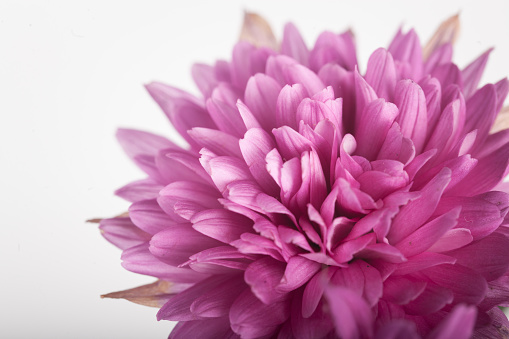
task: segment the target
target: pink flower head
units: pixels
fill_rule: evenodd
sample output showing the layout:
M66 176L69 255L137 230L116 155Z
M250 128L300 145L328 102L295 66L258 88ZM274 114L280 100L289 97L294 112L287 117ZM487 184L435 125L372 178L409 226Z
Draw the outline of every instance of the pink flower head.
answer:
M417 33L399 31L387 49L380 48L371 55L364 74L358 69L353 34L323 32L309 50L294 25L287 24L279 48L266 24L258 16L248 15L245 30L246 37L262 37L262 47L241 40L234 48L231 61L218 61L214 66L196 64L191 72L204 98L198 98L168 85L153 82L145 87L190 146L184 150L163 137L140 131L122 129L116 134L125 151L149 177L120 188L116 194L132 202L128 215L101 221L105 238L121 248L124 268L160 279L154 284L110 295L160 307L158 319L179 321L169 338L460 338L503 338L509 334L509 323L498 306L509 304L509 263L508 194L501 192L509 163L509 130L489 133L509 90L507 79L477 88L490 50L462 70L451 61L457 16L444 23L423 51Z

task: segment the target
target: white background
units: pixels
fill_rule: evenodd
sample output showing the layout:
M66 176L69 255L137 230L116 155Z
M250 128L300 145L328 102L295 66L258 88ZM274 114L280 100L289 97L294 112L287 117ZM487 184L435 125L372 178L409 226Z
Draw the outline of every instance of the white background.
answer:
M100 294L148 283L154 279L125 271L120 265L120 251L102 239L95 224L85 224L87 218L112 216L127 210L127 203L111 195L117 187L144 176L123 154L114 137L116 127L135 127L171 136L171 130L163 115L141 86L152 80L160 80L197 93L189 72L193 61L211 62L218 58L229 58L231 49L237 38L244 9L264 15L272 23L275 33L280 37L284 23L291 20L298 26L310 47L320 31L327 29L337 32L352 28L356 34L359 60L363 70L371 52L378 47L387 45L399 26L414 27L424 43L441 21L457 12L461 12L462 30L455 52L455 60L461 67L491 46L495 47L482 82L494 82L509 74L509 1L232 1L151 1L135 4L119 1L4 1L0 2L0 272L0 338L165 338L173 324L155 321L156 309L135 305L122 300L100 300Z

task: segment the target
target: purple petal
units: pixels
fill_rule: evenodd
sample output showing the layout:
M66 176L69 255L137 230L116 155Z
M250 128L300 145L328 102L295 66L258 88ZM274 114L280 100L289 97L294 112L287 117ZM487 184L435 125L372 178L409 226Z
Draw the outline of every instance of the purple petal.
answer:
M297 83L292 85L286 85L280 92L277 100L276 111L276 126L280 127L283 126L287 126L292 128L296 130L298 127L298 122L296 119L296 114L297 108L303 99L307 96L307 92L303 85Z
M301 35L295 25L291 23L287 23L284 28L283 38L281 44L281 53L291 57L297 61L308 68L309 53L308 49Z
M150 239L150 234L143 231L134 225L128 217L115 217L117 218L102 219L99 227L104 238L114 245L123 250L144 243Z
M422 49L417 35L413 29L408 32L409 33L403 34L400 29L387 50L392 54L395 61L408 65L409 67L405 68L405 71L400 74L400 78L408 78L419 79L421 76L423 66L422 57Z
M178 283L194 283L207 277L206 274L199 273L187 268L178 268L167 264L159 260L150 253L148 242L125 250L122 254L121 259L123 260L122 265L124 268L132 272L156 277L161 279Z
M245 102L256 119L266 131L269 131L276 126L276 103L282 87L272 78L263 74L257 74L249 79L245 92Z
M249 339L271 335L277 329L279 325L285 322L288 318L290 314L290 300L284 300L266 305L253 295L251 291L247 290L238 297L233 304L230 310L229 316L232 330L244 338Z
M221 245L218 241L202 234L193 229L190 224L180 224L166 229L154 235L151 240L149 249L151 253L159 259L173 266L177 266L186 262L192 255L205 249Z
M450 339L448 338L466 339L471 338L476 321L477 314L477 310L474 306L458 305L449 314L427 337L427 339Z
M120 188L115 191L115 195L116 195L128 201L133 202L144 200L153 199L157 198L159 192L164 186L149 178L132 182Z
M348 31L339 35L327 31L320 34L316 41L314 46L310 53L310 68L317 72L322 66L328 63L335 63L348 70L353 70L357 63L355 52L356 51L352 33Z
M208 337L213 338L234 339L238 339L238 336L231 330L228 318L226 316L222 318L206 319L200 320L180 322L175 326L168 339L187 338L206 338Z
M192 66L191 71L192 76L194 81L205 98L209 98L211 96L212 92L217 85L218 81L215 75L215 70L212 66L204 64L197 63Z
M369 59L365 76L366 82L370 84L380 99L381 97L388 101L393 99L393 95L396 84L396 70L392 56L386 49L380 48L371 54Z
M426 137L427 111L426 98L423 91L420 86L411 80L401 80L397 85L395 91L395 103L399 110L399 114L396 119L396 120L400 126L403 136L412 140L414 144L417 153L421 153Z
M321 268L321 265L316 262L307 259L299 256L294 256L289 259L283 276L279 284L276 288L278 291L287 292L292 291L298 288L308 282L310 278L314 276Z
M175 144L165 138L164 137L147 132L130 129L118 129L116 135L118 141L128 156L133 159L135 156L142 155L147 155L156 156L161 149L172 148L178 148Z
M344 287L334 286L329 285L325 292L332 315L332 319L335 325L336 332L342 339L353 339L363 337L373 337L373 315L369 307L363 299L354 292Z
M386 138L388 132L394 121L398 115L398 109L394 104L386 102L382 99L377 99L366 105L358 121L355 135L358 142L356 152L359 155L371 160L376 158Z
M241 156L241 154L238 142L238 138L224 132L215 129L201 128L199 127L191 129L188 133L193 139L200 148L204 147L218 155L229 155L239 157Z
M402 276L397 276L393 277L390 277L384 281L383 296L384 300L400 305L404 305L415 299L424 292L426 287L427 283L423 281L415 280Z
M242 274L230 277L219 285L198 296L192 303L190 307L191 312L201 317L209 317L214 318L228 316L230 307L238 296L245 290L247 286L242 278Z
M493 49L490 48L475 60L462 70L463 86L463 91L466 98L470 97L470 96L477 88L479 82L483 73L489 57L489 55Z
M284 297L284 293L276 289L278 285L283 277L285 270L285 263L275 260L270 257L265 257L250 264L245 272L244 278L246 282L251 288L252 293L265 304L269 305L280 300Z
M172 218L163 211L155 199L145 200L133 203L129 208L129 216L134 224L144 231L153 235L166 228L173 226L176 222L175 218Z
M252 231L252 222L247 218L239 214L222 209L208 209L210 210L205 210L194 215L191 220L194 229L207 236L225 243L229 243L240 238L241 234Z

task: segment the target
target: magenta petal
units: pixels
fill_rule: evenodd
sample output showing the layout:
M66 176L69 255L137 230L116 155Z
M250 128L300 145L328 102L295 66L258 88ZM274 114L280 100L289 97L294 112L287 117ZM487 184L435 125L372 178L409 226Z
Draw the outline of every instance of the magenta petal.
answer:
M469 229L463 228L455 228L448 231L427 250L430 252L444 252L460 248L472 242L473 238L471 233Z
M438 285L446 288L452 291L454 295L454 302L459 303L463 302L473 304L479 304L484 298L487 292L488 286L485 278L478 273L471 269L457 264L453 265L446 264L425 269L420 271L432 281Z
M386 102L382 99L378 99L373 101L366 105L358 122L355 135L358 143L356 153L368 159L375 159L379 151L383 144L389 130L398 114L398 109L394 104Z
M509 239L503 235L496 233L492 233L492 234L482 239L462 248L451 251L446 254L457 258L457 263L474 270L485 278L488 282L497 279L506 273L509 267L509 262L507 259L509 256Z
M191 71L192 76L194 81L205 98L211 97L212 92L216 86L219 81L216 79L214 67L213 66L197 63L192 66Z
M257 120L267 132L276 126L276 121L275 116L277 99L282 87L273 79L267 75L257 74L255 76L249 79L245 92L245 102Z
M445 264L453 264L456 262L455 258L450 256L438 253L426 252L422 253L412 257L407 261L398 265L396 269L393 274L393 276L410 274L427 268Z
M123 250L140 244L150 240L150 234L143 231L134 225L128 217L118 217L116 218L102 219L99 227L104 238L116 246Z
M427 125L427 110L426 99L423 91L420 86L411 80L401 80L397 85L395 91L395 103L399 109L399 114L396 120L400 126L403 136L412 140L414 144L417 153L420 153L423 148L427 133L426 127Z
M276 288L278 291L287 292L294 290L308 282L310 278L314 276L321 268L321 265L318 263L299 256L294 256L289 259L283 276L279 284Z
M317 71L324 65L328 63L335 63L348 70L353 70L357 63L355 52L355 47L353 35L350 31L338 35L327 31L320 34L310 54L310 66L313 70Z
M309 52L303 39L297 28L291 23L287 23L284 28L283 38L281 44L281 53L291 57L297 61L301 64L307 67L309 58Z
M135 225L146 232L151 234L155 234L166 228L176 224L175 218L172 218L163 211L155 199L150 200L144 200L133 203L129 208L129 216ZM183 219L178 221L183 222ZM180 219L177 215L176 218Z
M344 287L334 286L329 285L326 290L326 296L329 302L328 304L332 314L332 319L335 325L336 332L342 339L352 339L364 337L373 337L373 315L369 307L363 299L355 293Z
M238 339L238 336L231 330L228 318L224 316L223 318L203 319L191 321L180 322L175 326L168 339L189 338L213 338L234 339Z
M168 185L160 192L160 196L157 200L162 209L170 216L175 215L175 214L187 220L188 220L196 213L204 209L211 208L219 208L221 206L217 200L220 196L216 190L205 185L187 181L183 181L179 182L175 182Z
M193 302L201 295L206 295L208 291L212 290L223 284L233 277L226 275L219 275L204 279L171 298L157 313L157 319L185 321L200 319L201 317L196 315L191 312L190 308Z
M495 86L491 84L488 84L475 92L466 102L467 109L466 110L465 131L469 132L475 129L478 129L478 137L475 144L479 144L485 140L494 121L496 116L497 96Z
M462 70L463 85L464 83L463 89L465 97L468 98L477 88L479 82L483 73L489 57L489 55L493 49L491 48L485 52L470 64Z
M415 280L405 277L399 276L394 277L390 277L384 281L384 285L383 296L384 300L400 305L404 305L417 298L425 290L427 283L423 281Z
M421 76L423 66L422 59L422 51L419 39L413 28L412 30L405 34L399 30L397 34L389 46L388 50L392 55L395 61L398 61L404 65L409 65L401 71L400 78L410 78L419 79Z
M410 257L423 252L429 248L448 231L456 225L461 208L458 207L440 216L424 225L400 241L395 246L401 253L407 257Z
M273 149L275 145L274 141L268 133L261 129L256 129L254 128L249 130L239 142L242 154L247 165L252 175L260 185L264 191L270 195L276 196L279 194L279 190L274 180L266 169L266 158L268 153Z
M178 268L167 264L159 260L150 253L148 243L144 243L128 249L122 253L122 266L129 271L137 273L156 277L161 279L178 283L194 283L202 279L207 277L207 275L196 272L188 268Z
M170 86L155 82L146 85L146 88L149 93L158 104L170 120L175 128L192 146L196 147L192 139L187 135L187 131L194 127L198 127L215 128L215 125L201 103L197 99L186 93Z
M130 202L134 202L142 200L155 199L163 187L164 186L149 178L147 179L135 181L128 184L115 191L116 195Z
M293 297L291 316L291 325L293 332L293 336L290 338L301 339L309 339L324 338L328 333L333 331L334 326L324 304L323 300L315 312L311 316L306 318L302 316L301 308L302 302L302 298L301 293L296 293L297 295Z
M117 139L124 150L129 157L133 158L138 155L150 155L154 156L162 149L173 147L177 147L175 144L163 137L150 133L142 131L130 129L118 129L116 135Z
M221 245L219 242L198 232L192 228L190 224L180 224L164 230L154 235L151 240L149 249L151 253L159 259L173 266L177 266L186 262L192 255L205 249Z
M421 339L416 330L414 323L400 319L396 319L388 323L384 324L376 333L375 339Z
M246 285L241 275L235 275L230 277L217 286L209 290L194 300L190 306L191 312L201 317L210 317L214 318L228 316L230 307L241 292L246 289Z
M392 56L387 50L380 48L371 54L369 59L365 76L366 81L370 84L375 91L378 97L386 99L388 101L393 99L393 95L396 84L396 70Z
M200 148L204 147L208 149L218 155L228 155L240 157L241 155L240 149L238 143L238 138L224 132L214 129L203 128L197 127L199 128L194 128L188 131L188 133L193 139Z
M278 326L287 320L290 314L290 300L283 300L266 305L253 295L250 290L246 290L234 302L230 310L229 316L232 330L243 338L252 339L270 335L278 328Z
M451 179L451 171L447 168L443 168L441 172L434 177L421 191L422 194L420 198L409 202L407 205L403 206L394 219L391 229L387 237L390 243L394 244L397 243L421 226L432 214L438 203L443 191Z
M307 96L307 91L302 85L297 83L292 85L286 85L280 92L277 100L276 111L276 126L282 126L284 125L292 128L296 131L298 128L298 122L296 119L296 114L297 108L302 100Z
M433 284L434 283L428 283L425 288L415 299L410 301L402 307L407 314L412 315L422 316L429 315L436 312L440 310L446 306L452 303L454 299L453 293L447 288Z
M205 210L194 215L190 220L193 225L193 228L199 232L207 236L225 243L229 243L240 238L240 235L247 232L252 231L252 222L247 218L239 214L222 209L208 209L210 210Z
M473 330L475 325L477 313L477 309L474 306L458 305L449 314L426 338L429 339L447 339L451 338L460 339L466 339L471 338Z
M278 285L283 277L285 270L285 263L273 259L269 257L265 257L256 261L249 265L245 272L244 278L247 284L251 286L252 293L265 304L269 305L282 298L285 294L275 289Z

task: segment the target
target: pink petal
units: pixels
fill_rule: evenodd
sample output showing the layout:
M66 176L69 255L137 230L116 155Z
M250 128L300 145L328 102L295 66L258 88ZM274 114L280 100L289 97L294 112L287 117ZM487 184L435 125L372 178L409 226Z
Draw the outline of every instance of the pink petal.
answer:
M270 195L276 196L279 195L279 188L269 173L266 168L266 160L267 155L275 146L274 141L269 134L263 130L254 128L249 130L239 142L242 154L251 173L256 180L260 185L264 191Z
M304 318L301 311L302 299L301 293L297 293L292 302L291 325L293 332L293 336L290 338L301 339L310 339L323 338L330 332L334 330L334 326L323 302L310 317Z
M204 147L208 149L218 155L228 155L240 157L241 154L238 142L238 138L224 132L214 129L196 127L187 132L193 139L200 148Z
M407 205L403 206L394 219L391 229L387 237L390 243L395 244L397 243L421 226L433 213L441 197L443 191L451 179L451 172L448 168L444 168L440 173L435 176L421 191L422 195L421 198L411 201Z
M117 139L124 150L129 157L133 158L138 155L149 155L154 156L158 154L159 150L169 148L171 147L178 148L174 143L161 136L142 131L130 129L118 129L116 135Z
M205 338L208 336L212 338L237 339L238 335L233 332L230 327L229 321L227 317L220 318L208 319L180 322L175 326L168 339L187 338Z
M364 113L365 107L371 102L379 98L378 97L373 89L359 73L356 69L354 73L355 85L356 112L355 126L357 130L360 126L360 122Z
M405 304L403 308L407 314L420 316L427 315L434 313L440 310L446 306L452 303L454 299L453 293L448 289L444 287L435 285L435 284L428 282L425 289L414 299Z
M154 235L151 240L149 249L151 253L159 259L173 266L177 266L184 263L194 254L208 248L219 246L219 242L200 233L193 229L190 224L181 224L166 229Z
M116 195L130 202L134 202L142 200L155 199L163 187L164 186L149 178L147 179L135 181L128 184L115 191L115 195Z
M450 338L465 339L471 338L476 321L477 314L477 310L474 306L458 305L449 314L426 338L429 339L446 339Z
M509 267L509 262L507 259L509 256L509 239L503 235L499 234L495 232L488 236L467 246L447 253L447 254L457 258L457 263L474 270L483 276L487 281L491 281L497 279L506 273Z
M316 74L304 66L299 64L294 60L282 55L269 58L267 63L266 74L278 81L280 85L300 83L305 87L309 96L311 96L320 91L325 87Z
M285 264L270 257L265 257L256 261L255 261L249 265L245 272L244 278L246 282L251 288L252 293L265 304L269 305L279 300L284 297L284 293L276 289L284 274L285 270Z
M190 220L193 225L193 228L199 232L207 236L225 243L229 243L240 238L241 234L252 231L252 222L247 218L242 215L222 209L208 209L210 210L205 210L194 215Z
M185 181L175 182L168 185L160 192L160 196L157 200L162 209L169 215L176 214L184 219L188 220L196 213L204 209L211 208L219 208L221 206L217 200L220 196L213 188L193 182Z
M246 130L239 112L236 106L236 102L240 95L229 85L221 82L214 90L211 98L206 101L206 106L211 118L217 126L219 130L223 131L237 137L241 137L245 132Z
M314 276L321 268L321 265L316 262L307 259L299 256L294 256L289 259L283 276L279 284L276 288L278 291L285 292L293 291L308 282L310 278Z
M133 203L129 208L129 216L135 225L146 232L153 235L164 229L172 226L176 224L175 218L172 218L163 211L155 199L150 200L144 200ZM182 220L176 216L181 223L184 220Z
M469 229L463 228L455 228L448 231L427 250L430 252L444 252L460 248L472 242L473 238L471 233Z
M280 324L284 323L288 318L290 314L290 300L284 300L266 305L264 304L252 294L250 290L247 290L238 297L233 304L230 310L229 316L232 330L238 334L243 338L249 339L253 338L257 338L272 334L276 330Z
M427 137L428 139L432 132L435 128L441 113L441 86L439 81L435 78L428 77L423 80L419 83L426 99L427 123Z
M273 79L269 76L262 74L257 74L249 79L245 92L245 102L257 120L266 131L269 131L276 126L276 103L282 87Z
M322 66L328 63L335 63L348 70L353 70L357 63L355 52L356 51L352 33L348 31L339 35L327 31L320 34L316 41L314 46L310 53L310 68L317 72Z
M383 98L388 101L393 99L393 95L396 84L396 70L392 56L386 49L380 48L371 54L369 59L365 76L366 81L372 86L379 98Z
M331 312L337 335L344 339L353 339L363 337L373 337L373 315L369 307L363 299L355 293L344 287L334 286L329 285L326 290L326 295Z
M99 227L104 238L114 245L123 250L140 244L150 240L150 234L143 231L134 225L128 217L118 217L116 218L102 219Z
M147 91L158 104L170 120L175 128L192 147L196 148L194 141L187 135L187 131L194 127L198 127L215 128L215 125L201 103L187 93L166 85L154 82L146 85Z
M301 35L295 25L291 23L287 23L284 28L283 38L281 44L281 53L291 57L297 61L308 68L309 53L308 49Z
M488 84L475 92L466 102L467 107L466 112L465 131L470 131L476 129L478 130L478 136L476 140L476 144L481 144L486 138L496 117L497 94L494 85Z
M297 108L303 99L307 96L307 92L303 85L297 83L292 85L286 85L280 92L277 100L276 109L276 127L286 126L290 127L296 130L298 127L298 122L296 119L296 114Z
M198 296L192 303L190 306L190 311L195 314L201 317L209 317L214 318L226 316L229 314L229 309L235 300L247 287L241 275L233 275L219 285Z
M224 193L226 190L228 185L233 182L245 180L252 180L254 179L251 174L244 161L235 157L227 156L223 156L219 157L215 157L209 161L210 171L210 175L215 184L220 192Z
M426 138L427 112L426 99L423 91L420 86L411 80L401 80L397 85L395 91L395 103L399 110L399 114L396 119L396 120L400 126L403 136L412 140L416 149L416 153L420 153L424 146Z
M450 256L438 253L423 252L423 253L417 255L412 257L406 262L399 264L397 268L392 275L396 276L401 275L405 275L420 271L427 268L445 264L453 264L457 261L455 258Z
M393 122L398 115L398 109L394 104L386 102L382 99L377 99L366 105L358 121L355 135L358 142L356 153L368 159L375 159L383 144L389 130Z
M422 57L422 51L418 36L413 29L408 32L409 33L403 34L400 29L387 50L393 55L394 60L409 65L405 72L399 76L402 78L408 78L419 79L421 76L423 66Z
M463 91L466 98L470 97L470 95L474 93L477 88L479 82L483 73L489 57L489 55L493 49L490 48L475 60L462 70L463 85Z
M199 273L187 268L178 268L167 264L159 260L150 253L148 243L144 243L123 251L121 259L123 260L122 265L124 268L132 272L156 277L161 279L178 283L194 283L207 277L206 274Z
M204 64L197 63L192 66L191 71L192 76L194 81L205 98L209 98L211 96L212 92L217 85L218 82L215 75L215 70L212 66Z
M313 146L309 140L305 138L298 132L286 126L282 126L282 127L272 130L281 156L288 160L296 157L300 158L300 157L303 152L311 150Z
M400 305L404 305L417 298L425 290L427 283L423 281L415 280L406 277L400 276L390 277L384 281L383 298L388 301Z

